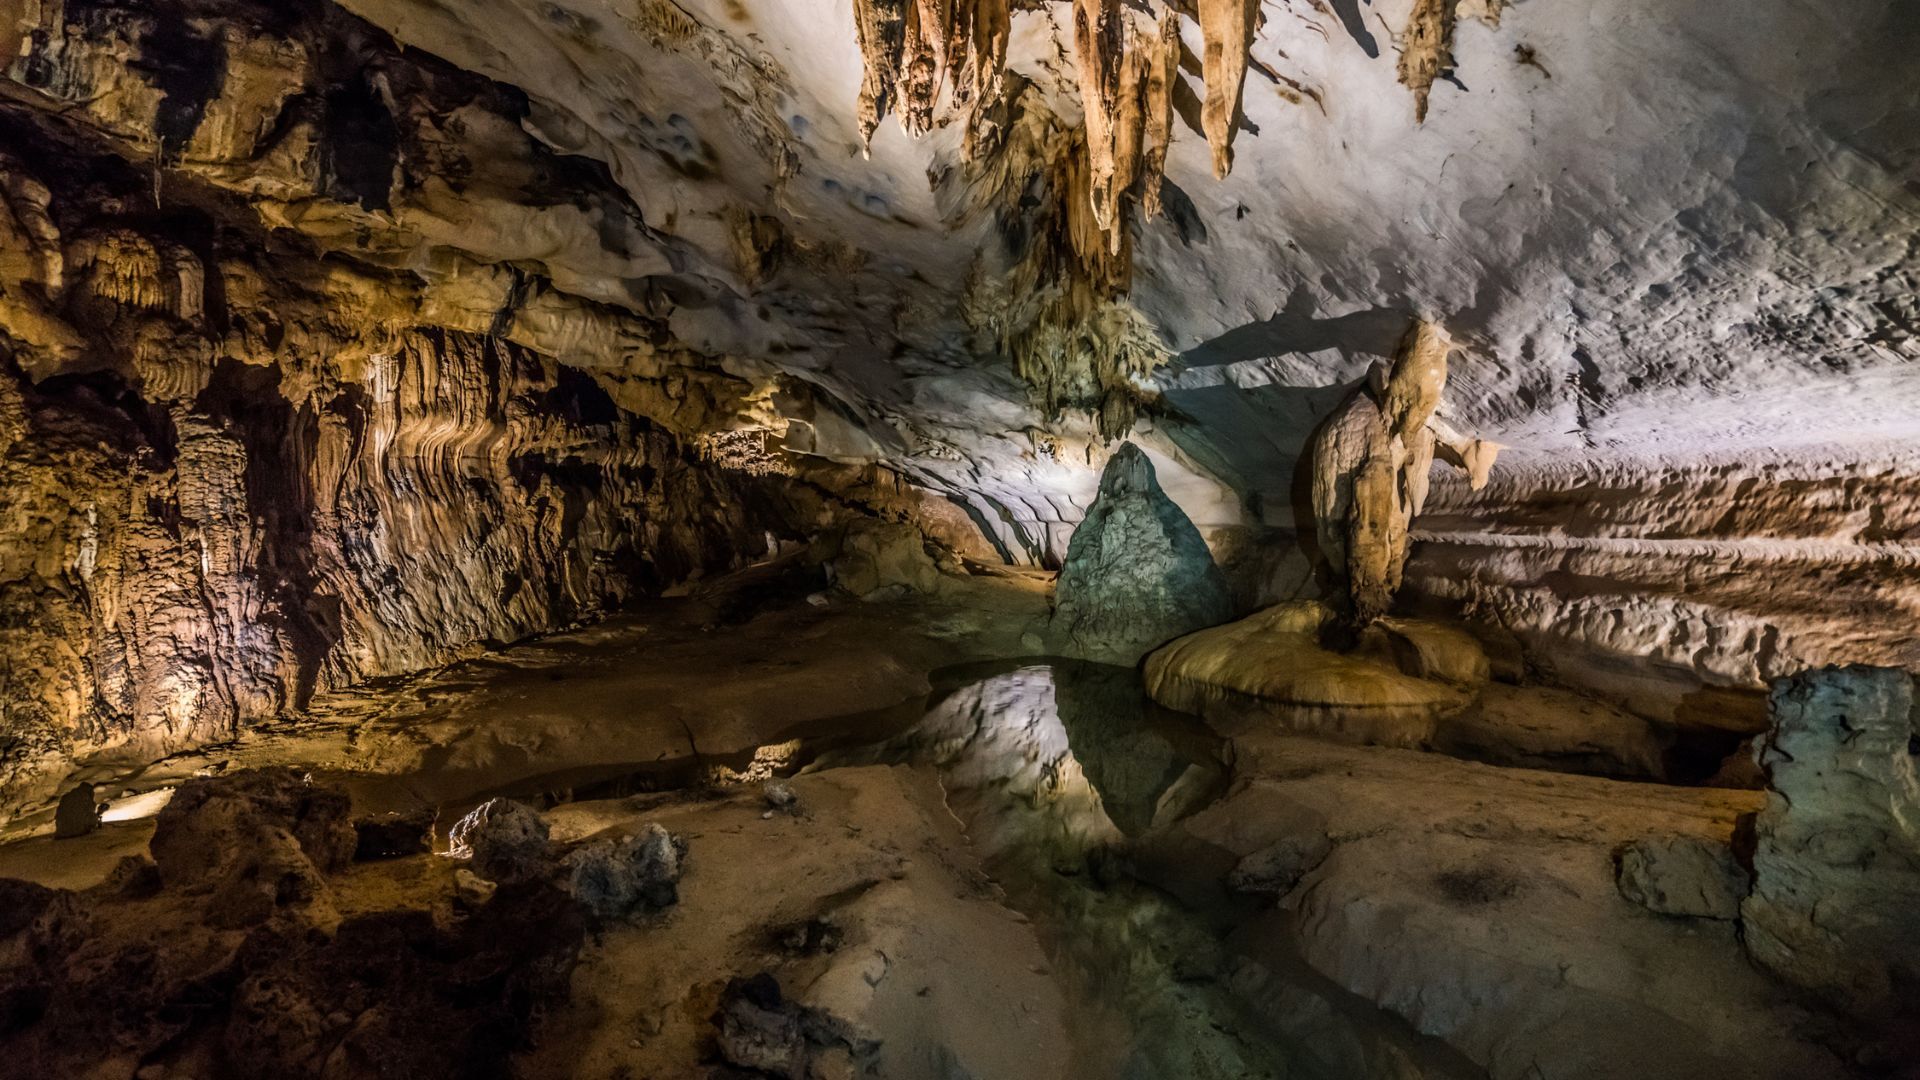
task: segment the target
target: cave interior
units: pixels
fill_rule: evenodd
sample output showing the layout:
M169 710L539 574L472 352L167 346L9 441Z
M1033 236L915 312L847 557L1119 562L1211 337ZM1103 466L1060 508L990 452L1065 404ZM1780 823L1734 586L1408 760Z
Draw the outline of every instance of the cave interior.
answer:
M1245 1080L1920 1079L1920 24L1909 0L1597 0L0 0L0 1079Z

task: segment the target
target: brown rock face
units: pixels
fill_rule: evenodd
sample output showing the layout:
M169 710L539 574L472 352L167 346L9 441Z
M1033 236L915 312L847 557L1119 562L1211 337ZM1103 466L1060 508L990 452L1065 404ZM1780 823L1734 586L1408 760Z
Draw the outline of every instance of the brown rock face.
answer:
M1776 682L1770 700L1773 728L1763 743L1759 759L1768 772L1768 799L1755 824L1754 888L1740 908L1748 952L1783 979L1821 994L1841 1008L1868 1015L1915 1011L1904 990L1920 978L1920 911L1912 902L1920 893L1920 778L1912 751L1916 734L1916 690L1912 676L1903 671L1856 666L1824 669Z
M1352 627L1363 628L1388 611L1401 584L1409 549L1411 523L1425 503L1436 446L1447 448L1442 458L1469 472L1475 489L1484 484L1499 446L1460 435L1434 415L1446 386L1449 339L1437 324L1418 319L1406 336L1390 370L1374 369L1366 386L1356 390L1315 435L1310 448L1312 467L1312 503L1320 554L1346 593Z
M0 164L0 602L0 786L8 806L46 796L64 760L95 747L131 743L156 754L226 736L333 687L444 662L471 648L566 624L765 550L768 531L794 536L776 477L705 460L688 437L734 425L747 388L698 355L662 356L662 327L564 290L533 260L486 265L463 253L582 227L579 207L591 208L603 243L638 221L623 191L517 130L514 101L489 82L392 49L333 7L273 20L244 5L175 35L184 16L107 3L51 10L10 73L25 96L0 108L0 137L38 151ZM168 82L169 65L204 66L201 83ZM450 174L474 183L471 200L445 199Z

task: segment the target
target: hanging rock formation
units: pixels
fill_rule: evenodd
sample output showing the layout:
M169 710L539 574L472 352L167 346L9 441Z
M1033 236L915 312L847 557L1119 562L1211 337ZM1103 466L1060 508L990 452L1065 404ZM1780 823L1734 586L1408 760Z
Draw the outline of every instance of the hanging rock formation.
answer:
M1398 68L1399 80L1412 91L1415 101L1416 122L1424 122L1427 116L1429 95L1433 83L1451 70L1453 63L1451 45L1457 16L1455 0L1415 0L1404 31Z
M868 145L882 118L896 111L907 134L920 137L933 129L939 95L948 88L955 107L990 107L1000 93L1010 29L1009 0L857 0L853 3L856 33L865 66L858 107L860 133Z
M1426 500L1435 447L1445 445L1444 458L1467 470L1476 489L1484 485L1499 447L1493 443L1460 437L1450 426L1435 423L1435 413L1446 386L1449 339L1439 325L1420 319L1409 330L1390 370L1376 365L1368 379L1319 430L1311 444L1313 514L1321 556L1344 589L1351 628L1363 628L1388 610L1402 580L1410 542L1409 528Z
M1251 44L1259 16L1259 0L1198 0L1198 15L1204 41L1203 69L1206 91L1203 113L1203 128L1211 151L1215 178L1223 179L1229 174L1232 164L1232 146L1241 106L1241 98Z
M1817 670L1776 682L1770 699L1773 727L1760 748L1760 762L1768 774L1768 798L1754 825L1754 889L1741 905L1745 944L1755 959L1782 978L1824 996L1837 1007L1860 1015L1916 1014L1909 992L1920 976L1920 840L1920 777L1912 747L1920 736L1920 695L1909 672L1855 666Z
M1177 76L1179 49L1176 16L1169 10L1152 24L1115 0L1076 0L1073 15L1077 65L1090 166L1089 187L1094 222L1107 233L1109 254L1120 255L1128 218L1121 201L1135 189L1148 217L1158 212L1160 178L1171 133L1173 84Z
M1051 630L1074 655L1131 664L1153 648L1180 635L1225 621L1232 616L1226 582L1201 536L1183 512L1159 487L1151 460L1131 443L1124 443L1103 470L1099 494L1075 532L1057 584Z

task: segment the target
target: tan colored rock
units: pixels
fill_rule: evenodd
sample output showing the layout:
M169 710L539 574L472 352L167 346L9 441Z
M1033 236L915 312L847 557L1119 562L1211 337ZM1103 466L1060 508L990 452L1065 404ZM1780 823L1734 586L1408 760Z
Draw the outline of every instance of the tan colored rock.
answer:
M1094 223L1107 233L1109 254L1119 255L1128 224L1127 199L1136 188L1148 213L1157 213L1159 188L1171 126L1172 77L1177 68L1179 43L1175 18L1170 10L1151 24L1116 0L1076 0L1073 17L1079 87L1084 110L1090 174L1088 180Z
M1467 704L1471 694L1450 684L1409 675L1388 659L1329 651L1320 645L1320 635L1334 616L1326 606L1308 600L1278 605L1239 621L1182 637L1148 656L1143 675L1148 695L1165 706L1205 716L1233 730L1270 728L1317 733L1353 741L1399 746L1421 746L1433 736L1438 718Z
M1416 122L1424 122L1428 111L1428 101L1432 84L1451 69L1453 61L1451 49L1456 16L1456 0L1415 0L1402 36L1398 73L1400 81L1414 94ZM1492 20L1497 21L1497 5L1493 10Z
M1345 589L1353 629L1363 628L1388 611L1403 580L1413 521L1425 505L1436 448L1445 447L1444 459L1470 471L1475 487L1483 486L1499 449L1498 444L1461 437L1450 425L1434 426L1447 379L1449 340L1438 324L1417 319L1403 340L1391 368L1374 367L1365 383L1316 432L1308 448L1312 465L1312 505L1320 554Z
M1215 177L1223 180L1231 170L1233 142L1250 48L1259 13L1258 0L1198 0L1198 17L1204 42L1202 64L1206 92L1202 115L1202 125L1210 147Z
M869 145L882 117L897 112L904 130L911 136L923 136L933 129L941 93L949 90L954 106L970 106L974 116L998 102L1011 24L1008 0L855 0L854 11L856 37L865 65L858 106L858 122L863 140Z
M1737 919L1748 884L1747 874L1740 868L1730 845L1695 836L1647 837L1630 843L1620 850L1617 882L1623 896L1657 914L1725 920Z

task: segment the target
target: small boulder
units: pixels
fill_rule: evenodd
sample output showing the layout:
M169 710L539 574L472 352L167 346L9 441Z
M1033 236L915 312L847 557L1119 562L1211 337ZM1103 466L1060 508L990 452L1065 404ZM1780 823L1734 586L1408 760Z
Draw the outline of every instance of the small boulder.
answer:
M861 518L849 525L841 539L838 554L829 565L833 582L842 590L862 599L887 599L918 593L931 593L939 587L941 575L921 533L909 524Z
M463 867L455 870L453 875L457 901L463 906L470 909L484 906L494 895L498 887L495 883L481 878Z
M609 839L591 842L572 851L564 861L568 892L599 919L617 919L643 908L662 908L678 902L677 890L685 844L657 824L648 824L640 833L617 840Z
M454 825L449 835L450 855L471 860L473 872L497 883L513 883L538 877L548 869L552 854L548 825L538 813L524 804L503 798L495 798L475 808Z
M762 795L768 806L778 811L793 812L797 807L798 799L788 784L782 781L770 781L762 786Z
M1283 896L1292 890L1305 875L1321 863L1331 850L1332 844L1324 832L1286 837L1239 860L1227 878L1227 885L1236 892Z
M1617 862L1617 885L1623 897L1658 914L1727 920L1738 918L1740 901L1747 891L1748 880L1729 845L1694 836L1654 836L1635 840L1620 851Z
M101 817L94 784L82 782L64 795L58 802L55 819L55 837L60 839L80 837L92 833L100 827Z
M729 1064L781 1077L804 1077L810 1052L798 1008L784 1000L779 985L772 975L764 972L747 979L731 979L723 995L721 1007L715 1018L719 1053Z

